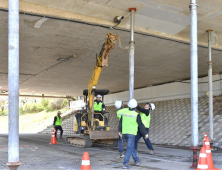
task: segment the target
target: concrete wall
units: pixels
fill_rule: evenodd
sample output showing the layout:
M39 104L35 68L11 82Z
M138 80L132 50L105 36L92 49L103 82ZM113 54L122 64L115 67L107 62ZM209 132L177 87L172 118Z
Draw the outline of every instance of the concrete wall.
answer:
M163 144L172 145L187 146L191 146L191 93L191 89L190 80L188 80L187 83L175 82L157 86L149 87L138 89L134 91L134 96L137 101L142 108L147 101L155 103L156 109L152 113L150 132L150 137L151 141L155 144ZM222 86L221 75L213 75L213 90L214 96L214 138L215 142L213 146L222 148L222 124L221 126L222 118L222 97L220 96L222 93ZM202 143L204 132L209 132L208 105L208 98L205 93L208 91L208 83L203 83L208 81L208 77L203 78L199 78L199 101L198 105L199 119L199 145L203 144ZM105 96L105 104L108 105L107 109L110 113L111 117L110 125L112 129L117 129L118 125L118 121L115 114L116 110L114 106L115 100L121 100L127 103L128 99L128 91L118 93Z
M191 96L191 85L189 84L190 80L186 81L183 81L188 83L186 83L176 82L167 84L149 87L138 89L134 91L134 96L136 100L140 103L147 102L147 101L151 102L160 101L171 100L175 99L190 98ZM125 92L116 93L105 96L105 104L108 106L114 105L115 101L117 100L121 100L125 103L127 103L129 98L129 92L127 91L123 91ZM214 75L213 78L213 88L213 92L215 96L221 95L222 93L222 86L221 75ZM204 82L208 82L208 77L203 77L205 78L199 78L199 98L205 96L207 91L208 91L208 83L203 83ZM221 81L214 81L216 80L220 80Z
M160 144L182 146L187 146L187 147L191 146L191 98L185 98L183 99L179 99L160 101L154 101L156 108L155 110L151 112L151 122L149 134L150 139L153 144ZM202 145L204 134L205 132L209 133L208 97L199 97L198 108L198 118L199 126L198 124L199 138L199 145ZM214 97L214 146L222 149L222 96ZM110 115L110 119L109 124L112 130L116 130L118 127L119 121L116 116L116 111L115 106L108 106L107 109ZM142 107L146 104L144 103L138 104ZM141 137L141 143L143 140Z

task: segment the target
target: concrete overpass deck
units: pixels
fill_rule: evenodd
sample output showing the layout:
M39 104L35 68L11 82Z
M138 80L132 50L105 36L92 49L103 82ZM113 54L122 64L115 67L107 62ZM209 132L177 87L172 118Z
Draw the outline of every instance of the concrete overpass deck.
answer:
M20 0L20 7L19 24L20 34L20 93L29 94L70 95L75 96L82 95L82 91L87 88L88 82L92 74L95 63L95 56L100 50L105 40L106 34L110 32L120 36L123 47L127 46L130 40L129 23L129 14L128 7L137 7L135 25L135 88L140 88L180 80L190 79L190 41L189 2L176 0L173 4L170 0L161 1L159 0L124 0L120 1L114 0L73 1L69 0L62 2L58 0L48 0L47 3L42 0ZM213 43L212 58L213 56L213 73L222 73L221 64L222 64L221 55L221 18L220 20L222 6L220 0L214 0L213 4L205 0L199 2L198 15L198 42L199 46L198 51L198 77L207 76L208 62L207 36L206 29L213 29L219 39ZM128 81L129 57L128 50L124 50L116 46L110 54L109 63L109 67L104 68L99 81L97 88L105 89L109 89L111 93L128 90ZM8 40L8 0L0 0L0 80L0 93L8 90L8 48L7 44ZM113 30L109 28L114 25L113 19L116 15L125 17L121 24ZM44 18L49 18L39 27L34 26ZM74 55L77 57L71 58L66 62L62 62L58 59L65 59Z
M81 148L75 147L71 145L65 144L65 140L58 140L59 145L49 145L52 136L43 134L20 134L20 160L22 164L18 169L23 170L34 169L38 170L49 169L57 170L64 169L75 170L80 169L83 152L89 152L91 167L92 170L109 170L116 169L114 170L122 169L122 163L123 159L118 157L118 148L109 146L95 145L91 148ZM149 155L147 151L145 144L139 144L139 157L141 158L142 162L140 166L134 166L132 158L130 163L133 167L130 169L141 170L189 170L192 161L191 158L191 151L186 148L167 148L163 146L157 145L154 146L155 150L155 155ZM0 169L9 169L6 165L7 161L7 134L0 134ZM214 163L215 167L222 168L222 153L218 151L213 151L213 155Z

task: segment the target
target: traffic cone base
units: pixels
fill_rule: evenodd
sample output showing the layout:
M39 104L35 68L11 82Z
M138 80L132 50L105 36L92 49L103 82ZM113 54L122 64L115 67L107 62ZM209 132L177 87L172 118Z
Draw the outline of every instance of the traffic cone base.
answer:
M52 134L51 143L50 144L52 145L57 144L55 136L55 132L56 131L52 130Z
M198 164L197 169L194 170L208 170L207 157L206 152L204 147L202 147L199 155L199 160Z

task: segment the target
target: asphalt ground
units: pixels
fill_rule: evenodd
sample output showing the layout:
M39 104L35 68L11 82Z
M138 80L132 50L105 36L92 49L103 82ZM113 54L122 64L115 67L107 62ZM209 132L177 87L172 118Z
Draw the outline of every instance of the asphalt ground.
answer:
M80 170L81 166L82 156L85 151L89 153L91 168L93 170L117 170L122 169L123 158L119 158L118 147L114 147L95 144L90 148L83 148L74 146L70 144L66 144L65 140L58 140L58 145L50 145L51 139L51 134L20 134L20 160L21 164L18 169L21 170L59 170L63 169L68 170ZM179 148L175 146L170 147L160 146L154 145L155 153L154 155L149 155L145 144L140 143L138 148L139 156L142 161L139 166L135 166L132 157L129 165L133 166L129 169L142 170L189 170L192 163L191 154L192 156L192 151L186 148ZM0 134L0 169L8 169L7 165L6 167L8 153L7 152L7 134ZM222 168L222 153L218 151L212 151L213 156L214 164L216 168Z

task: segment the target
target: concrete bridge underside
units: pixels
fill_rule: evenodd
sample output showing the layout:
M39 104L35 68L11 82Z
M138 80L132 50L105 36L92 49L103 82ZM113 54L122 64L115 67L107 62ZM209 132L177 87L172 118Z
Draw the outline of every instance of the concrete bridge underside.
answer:
M135 40L136 44L135 59L135 88L139 88L184 79L190 79L189 13L189 2L176 0L173 4L168 0L163 1L157 0L150 1L146 0L127 0L120 1L112 0L74 1L68 0L63 2L58 0L54 1L32 0L20 0L20 93L42 93L56 95L81 95L83 89L87 88L88 83L94 67L96 53L99 53L107 33L111 32L118 35L121 39L123 47L127 46L130 38L129 27L129 16L128 7L137 7L136 20L136 31ZM213 44L213 72L218 73L222 72L221 47L221 24L220 19L222 4L219 0L216 0L212 3L206 0L199 2L198 15L199 61L199 76L206 76L208 64L207 36L205 32L208 29L213 29L219 38L218 45ZM110 55L109 62L109 66L103 69L97 88L103 88L108 89L112 92L115 92L128 90L128 50L124 50L116 46ZM7 91L8 62L8 23L7 0L0 0L0 91ZM115 25L112 21L116 15L121 15L125 17L123 21L117 28L122 30L112 29L108 27ZM58 58L67 58L74 55L68 61L59 63ZM50 18L36 27L37 21L41 22L43 17Z

